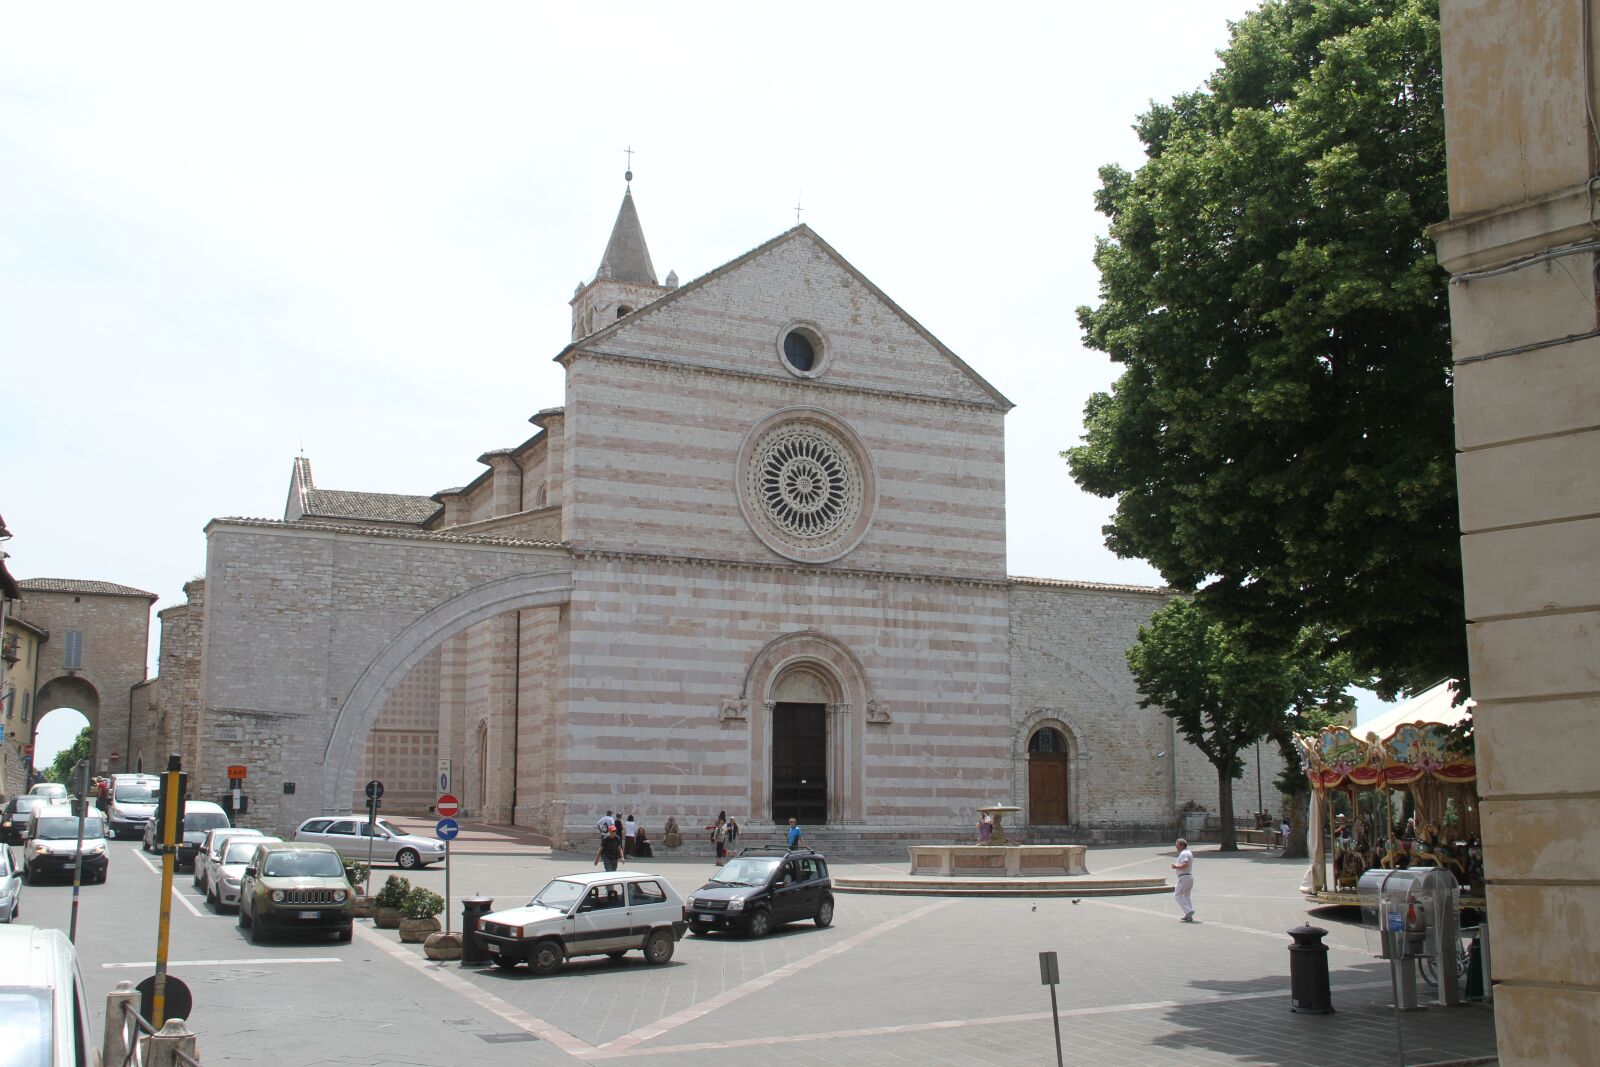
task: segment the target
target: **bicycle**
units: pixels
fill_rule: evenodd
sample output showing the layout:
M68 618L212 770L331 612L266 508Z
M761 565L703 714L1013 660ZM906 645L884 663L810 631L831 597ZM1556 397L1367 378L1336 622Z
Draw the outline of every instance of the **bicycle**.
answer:
M1479 927L1465 927L1458 929L1456 965L1458 981L1458 988L1464 989L1468 977L1470 962L1470 942L1467 935L1476 935ZM1434 988L1438 987L1439 970L1436 959L1431 956L1418 957L1418 970L1424 981Z

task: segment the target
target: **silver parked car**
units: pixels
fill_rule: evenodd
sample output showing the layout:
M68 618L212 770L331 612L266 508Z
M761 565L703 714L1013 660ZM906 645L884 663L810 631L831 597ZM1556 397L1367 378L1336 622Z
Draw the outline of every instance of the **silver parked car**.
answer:
M13 853L9 847L0 846L0 923L10 923L20 915L20 901L22 878Z
M552 880L524 906L490 913L480 918L476 935L486 945L497 967L508 970L525 961L536 975L553 974L571 956L605 954L616 960L631 950L641 950L647 962L657 966L668 962L687 927L683 900L665 879L651 874L612 872L586 872Z
M227 827L210 829L202 840L194 862L193 884L209 896L211 883L222 861L221 856L225 843L231 839L241 837L265 837L264 832L256 829Z
M219 856L207 880L206 902L215 910L220 912L238 908L244 871L249 864L257 846L267 843L281 843L281 838L257 834L253 836L232 836L222 842Z
M443 861L445 853L444 843L436 839L407 834L381 819L376 822L376 833L372 833L370 821L364 816L349 815L341 817L320 817L304 821L293 835L292 840L322 843L334 847L344 859L366 862L370 840L372 863L393 863L403 869L412 869Z

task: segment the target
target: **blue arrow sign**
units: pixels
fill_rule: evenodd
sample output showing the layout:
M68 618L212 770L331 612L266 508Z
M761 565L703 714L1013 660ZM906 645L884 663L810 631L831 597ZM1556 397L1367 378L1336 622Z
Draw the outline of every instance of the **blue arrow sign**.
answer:
M456 820L452 818L441 818L436 825L436 836L443 840L450 841L457 837L460 827Z

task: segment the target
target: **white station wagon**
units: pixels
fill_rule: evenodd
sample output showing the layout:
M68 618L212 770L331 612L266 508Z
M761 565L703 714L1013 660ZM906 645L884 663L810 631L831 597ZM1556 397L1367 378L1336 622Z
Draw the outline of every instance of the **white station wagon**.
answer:
M489 913L478 920L477 934L498 966L508 970L525 961L535 974L546 975L558 970L570 957L605 954L616 960L631 950L641 950L647 962L656 965L668 963L687 928L682 899L663 877L636 873L600 872L565 876L549 882L526 906Z

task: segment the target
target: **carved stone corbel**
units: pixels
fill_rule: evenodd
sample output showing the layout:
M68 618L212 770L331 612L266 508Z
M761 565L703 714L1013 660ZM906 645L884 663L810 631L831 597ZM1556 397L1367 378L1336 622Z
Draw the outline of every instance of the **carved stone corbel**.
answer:
M747 721L747 702L741 699L733 698L725 698L720 702L719 711L719 716L722 721Z
M869 701L867 705L867 722L872 723L890 723L892 719L887 704L876 701Z

